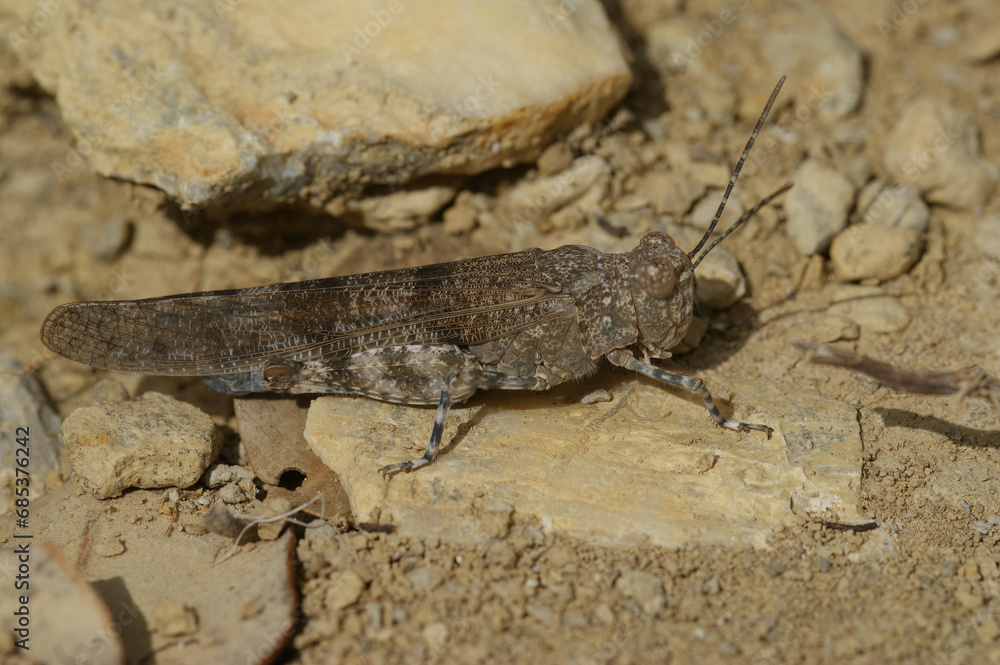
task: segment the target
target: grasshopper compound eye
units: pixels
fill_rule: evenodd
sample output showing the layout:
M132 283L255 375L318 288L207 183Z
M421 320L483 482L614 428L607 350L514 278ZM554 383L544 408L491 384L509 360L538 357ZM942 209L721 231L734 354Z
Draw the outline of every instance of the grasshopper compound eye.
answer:
M640 265L638 271L638 280L643 289L651 296L658 299L664 299L672 294L677 283L677 274L675 268L667 258L660 256L654 256L649 258Z

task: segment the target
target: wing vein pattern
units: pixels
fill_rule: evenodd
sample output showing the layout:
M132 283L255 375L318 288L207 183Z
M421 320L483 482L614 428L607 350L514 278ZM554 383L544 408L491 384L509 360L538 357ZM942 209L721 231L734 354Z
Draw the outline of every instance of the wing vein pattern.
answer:
M506 337L544 321L574 315L573 299L535 264L542 251L535 250L429 266L252 288L198 293L141 300L77 303L59 306L43 324L42 341L57 353L92 366L123 372L154 374L207 376L260 369L272 357L298 361L340 358L362 350L400 344L443 344L472 345Z

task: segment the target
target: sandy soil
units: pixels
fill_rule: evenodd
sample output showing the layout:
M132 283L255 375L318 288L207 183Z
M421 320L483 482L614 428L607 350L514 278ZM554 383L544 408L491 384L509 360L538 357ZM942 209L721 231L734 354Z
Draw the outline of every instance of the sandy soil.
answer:
M810 263L790 244L779 209L772 209L728 241L750 281L750 297L716 319L745 322L724 332L713 332L681 365L721 386L730 377L820 394L856 406L863 436L861 512L880 526L860 534L805 519L773 533L768 547L617 548L550 536L537 524L517 521L489 547L462 547L381 533L322 533L299 541L301 608L299 631L282 662L552 662L959 663L1000 662L1000 527L984 534L971 526L1000 512L1000 420L986 405L891 393L866 378L806 363L790 343L815 327L829 301L827 276L802 283ZM263 218L186 219L151 189L98 179L81 166L58 182L49 167L72 145L53 99L41 94L8 54L2 56L0 98L1 260L0 346L38 370L62 414L89 402L89 389L100 375L42 352L37 328L51 307L70 300L140 297L208 288L238 287L505 251L506 237L486 229L468 236L447 236L439 222L408 235L383 237L345 230L310 232L310 219L290 213ZM972 114L980 126L985 157L1000 163L998 63L968 63L948 29L1000 21L997 5L921 3L885 36L877 22L891 20L892 4L848 1L826 8L866 56L864 101L857 114L869 131L857 153L831 157L880 173L883 136L918 93L930 91ZM977 247L977 213L933 208L925 255L914 269L883 286L901 299L912 319L904 331L888 334L866 331L844 347L904 366L945 370L977 364L1000 376L998 266ZM623 105L637 119L622 132L641 146L655 143L641 132L642 122L659 116L672 141L685 142L726 165L737 155L774 80L755 63L751 40L767 37L768 2L753 8L764 21L749 30L735 26L706 48L705 60L737 96L740 118L720 123L686 113L685 101L698 97L697 79L661 77L644 57L637 57L634 91ZM836 126L816 117L797 124L789 106L780 107L774 121L800 137L768 155L758 174L742 183L741 199L751 201L789 177L804 155L830 154L826 141ZM132 392L156 388L197 404L232 428L231 400L210 394L196 382L123 377ZM624 2L613 18L640 54L643 26L674 12L654 2ZM466 189L492 196L526 175L523 169L471 180ZM301 221L296 235L259 232L280 220ZM577 150L605 150L596 127ZM682 12L697 23L712 16L692 9ZM358 578L362 582L354 598L339 598Z

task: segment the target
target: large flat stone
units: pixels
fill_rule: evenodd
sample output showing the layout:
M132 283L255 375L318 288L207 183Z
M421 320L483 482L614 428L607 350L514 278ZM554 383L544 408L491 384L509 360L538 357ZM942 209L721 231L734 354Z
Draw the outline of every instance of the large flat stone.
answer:
M423 453L435 411L340 396L316 399L309 414L306 437L317 454L340 475L358 522L387 522L406 532L464 540L502 536L512 514L535 518L552 530L613 543L647 542L674 547L690 542L762 542L775 526L794 523L793 511L847 523L861 521L856 509L860 479L860 434L853 407L810 395L784 395L771 388L728 383L743 420L766 423L776 430L771 441L758 432L739 434L716 427L701 404L642 379L613 374L584 385L561 386L546 394L482 392L454 410L443 440L447 443L432 466L383 480L378 468ZM609 388L614 400L585 406L576 399L587 386Z
M87 161L101 174L157 186L185 206L305 204L341 215L367 215L349 202L368 185L399 187L425 176L477 173L498 166L533 160L556 134L601 118L626 92L632 78L616 35L597 0L558 1L508 0L474 4L455 0L311 0L290 6L253 0L173 0L144 6L122 0L52 4L51 11L39 10L33 0L17 0L0 9L0 22L9 43L44 88L54 94L78 144L53 166L61 174ZM38 27L20 20L38 11Z

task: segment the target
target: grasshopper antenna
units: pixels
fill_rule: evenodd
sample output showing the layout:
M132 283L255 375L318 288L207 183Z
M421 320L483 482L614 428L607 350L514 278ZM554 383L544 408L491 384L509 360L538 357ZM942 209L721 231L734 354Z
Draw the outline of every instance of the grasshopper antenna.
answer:
M688 254L688 258L692 259L703 247L714 230L724 211L728 199L757 136L760 131L787 76L782 75L770 96L754 128L742 154L733 172L718 209L707 231L697 245ZM719 240L725 237L746 221L764 205L768 202L788 189L791 185L787 185L759 203L748 213L743 215ZM715 241L694 263L685 273L689 273L719 241Z
M779 196L787 191L792 187L792 183L787 183L780 188L767 196L754 205L751 209L746 212L724 233L709 245L687 269L682 274L681 279L692 273L705 256L729 235L744 223L751 218L763 207Z

